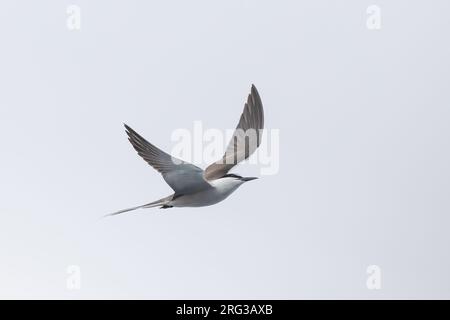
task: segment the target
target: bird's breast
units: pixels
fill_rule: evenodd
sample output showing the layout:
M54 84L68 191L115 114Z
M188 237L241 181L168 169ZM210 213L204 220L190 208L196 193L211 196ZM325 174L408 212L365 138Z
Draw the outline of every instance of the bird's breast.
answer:
M190 194L183 195L176 198L169 203L175 207L195 207L208 206L213 205L227 198L231 193L238 188L213 187L202 191Z

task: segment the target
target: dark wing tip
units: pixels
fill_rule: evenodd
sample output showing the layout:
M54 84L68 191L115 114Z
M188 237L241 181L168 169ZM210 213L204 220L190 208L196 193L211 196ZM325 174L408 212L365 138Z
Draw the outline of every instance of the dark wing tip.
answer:
M134 130L131 127L124 123L124 126L126 130L126 134L128 135L129 139L130 142L134 145L133 141L140 140L146 140L141 136Z
M255 86L256 85L252 84L251 93L249 96L249 102L251 99L252 105L252 107L257 114L257 121L258 129L263 129L264 125L264 111L262 101L258 91Z
M255 100L258 100L256 101L262 104L261 101L261 97L260 99L259 93L257 89L253 83L251 89L251 94Z
M254 96L259 96L258 90L257 89L255 85L253 84L252 83L251 90L251 94Z
M146 149L146 145L150 145L149 144L146 140L130 127L126 124L124 122L124 128L125 126L127 137L128 135L128 140L137 152L142 156L140 153L141 152L145 149Z
M127 133L134 132L134 130L129 126L125 123L123 123L123 124L125 128Z

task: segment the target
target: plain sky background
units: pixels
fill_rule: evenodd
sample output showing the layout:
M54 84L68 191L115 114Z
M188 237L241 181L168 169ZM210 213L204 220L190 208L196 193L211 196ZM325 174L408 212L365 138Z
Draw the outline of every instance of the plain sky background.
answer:
M0 3L0 147L0 298L292 298L450 298L450 166L450 90L449 1L332 1L235 1L86 1L7 1ZM252 82L258 87L265 107L266 127L280 130L280 173L246 184L225 201L213 207L141 211L103 220L102 215L126 207L145 203L172 193L160 175L139 158L127 141L122 125L124 121L164 150L172 150L171 133L178 128L191 128L195 120L202 120L205 128L229 129L235 127ZM81 31L71 31L66 28L66 7L72 3L81 7ZM368 290L366 269L370 264L381 267L381 290ZM381 8L381 30L368 30L366 8L375 4ZM66 286L68 265L81 267L81 290L70 290ZM247 165L233 170L242 174L256 173L259 167Z

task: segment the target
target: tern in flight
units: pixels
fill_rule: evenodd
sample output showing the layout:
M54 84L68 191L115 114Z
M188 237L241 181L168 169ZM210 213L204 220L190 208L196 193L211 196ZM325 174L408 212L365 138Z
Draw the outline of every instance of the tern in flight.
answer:
M141 136L125 123L126 132L130 142L139 155L151 166L162 174L165 181L174 190L173 194L159 200L143 205L121 210L109 215L115 215L138 209L158 207L162 209L177 207L199 207L213 205L225 199L245 182L258 179L254 177L243 177L229 172L235 165L249 157L259 147L264 125L264 116L262 103L256 87L252 85L251 90L238 124L224 155L220 160L210 165L204 170L192 164L173 157L156 147Z

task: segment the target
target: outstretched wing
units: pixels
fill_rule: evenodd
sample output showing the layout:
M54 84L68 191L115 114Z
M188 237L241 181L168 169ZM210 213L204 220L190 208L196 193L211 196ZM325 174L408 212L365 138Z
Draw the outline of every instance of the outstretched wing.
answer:
M260 145L262 132L264 125L264 114L262 102L256 87L252 85L251 90L238 124L232 138L222 159L208 166L205 171L205 180L212 180L217 179L228 173L228 171L240 162L246 159L252 154L253 154Z
M166 153L147 141L130 127L125 124L126 132L133 147L142 158L155 169L162 174L164 179L170 187L174 190L176 194L187 194L199 191L211 187L211 186L204 178L202 169L192 164L173 157Z

